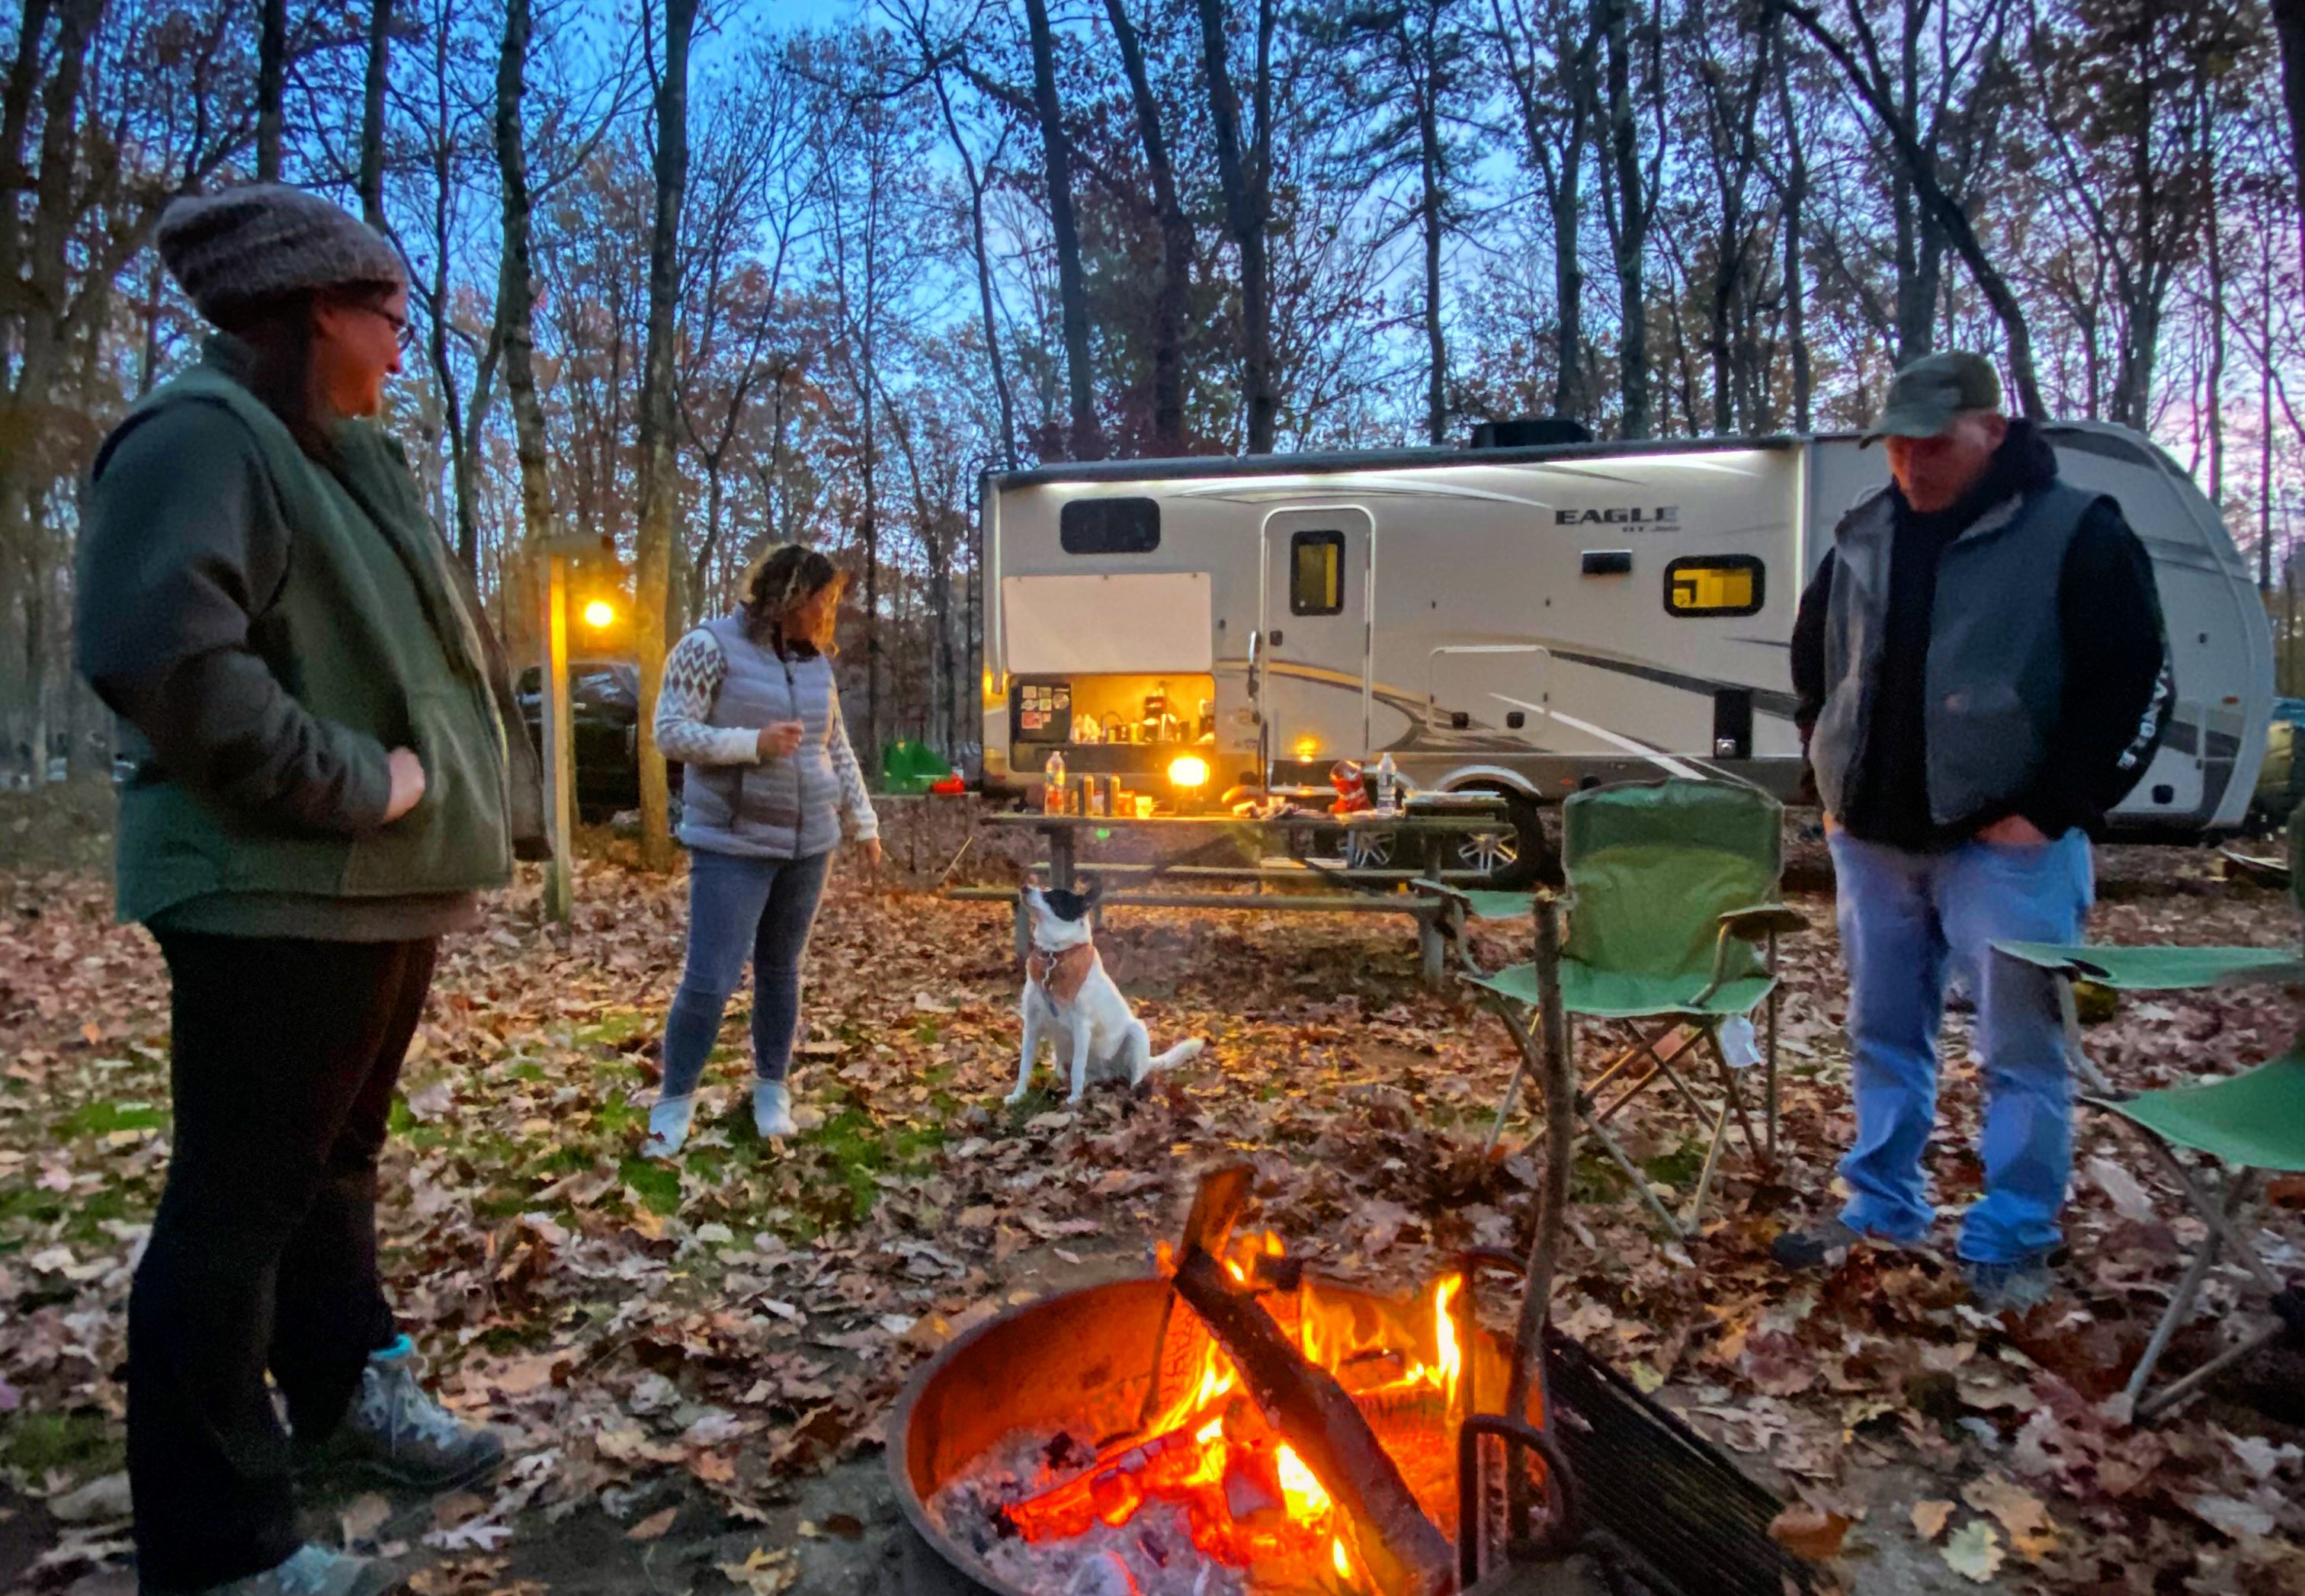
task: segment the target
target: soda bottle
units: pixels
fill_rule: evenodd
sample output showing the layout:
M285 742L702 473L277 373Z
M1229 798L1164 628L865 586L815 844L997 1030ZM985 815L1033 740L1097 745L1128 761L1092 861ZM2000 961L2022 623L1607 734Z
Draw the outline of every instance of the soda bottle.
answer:
M1061 749L1051 751L1044 767L1043 811L1049 814L1061 814L1065 812L1067 790L1067 766Z

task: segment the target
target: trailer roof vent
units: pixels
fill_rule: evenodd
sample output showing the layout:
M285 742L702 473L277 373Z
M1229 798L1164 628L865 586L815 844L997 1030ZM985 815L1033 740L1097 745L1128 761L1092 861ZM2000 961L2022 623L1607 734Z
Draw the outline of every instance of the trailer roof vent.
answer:
M1521 418L1477 423L1472 434L1471 447L1477 450L1552 446L1590 443L1594 441L1592 433L1579 422L1567 418Z

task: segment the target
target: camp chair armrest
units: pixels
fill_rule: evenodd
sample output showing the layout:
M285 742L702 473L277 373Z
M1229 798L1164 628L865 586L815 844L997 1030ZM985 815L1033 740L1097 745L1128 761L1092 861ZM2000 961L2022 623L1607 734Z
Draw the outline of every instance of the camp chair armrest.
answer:
M1718 917L1724 935L1758 943L1769 937L1792 934L1808 929L1808 918L1799 910L1781 903L1770 903L1729 911Z

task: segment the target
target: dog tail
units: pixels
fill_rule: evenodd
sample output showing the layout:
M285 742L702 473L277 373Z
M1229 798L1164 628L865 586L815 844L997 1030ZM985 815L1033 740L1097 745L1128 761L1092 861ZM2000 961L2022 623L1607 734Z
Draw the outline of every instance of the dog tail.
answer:
M1205 1044L1202 1039L1195 1038L1179 1043L1151 1059L1145 1067L1147 1074L1178 1065L1196 1057L1204 1051Z

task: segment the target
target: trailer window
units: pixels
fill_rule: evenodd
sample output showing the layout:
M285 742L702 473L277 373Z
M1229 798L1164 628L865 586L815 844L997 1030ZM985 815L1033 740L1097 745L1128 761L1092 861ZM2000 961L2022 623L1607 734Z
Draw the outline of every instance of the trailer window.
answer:
M1339 615L1344 607L1343 576L1344 534L1336 531L1306 531L1292 534L1290 552L1290 613L1299 615Z
M1667 564L1664 575L1664 607L1669 615L1679 616L1739 616L1756 614L1763 607L1765 596L1765 567L1760 558L1744 554L1680 557Z
M1076 555L1144 554L1157 549L1160 540L1160 507L1156 500L1141 497L1105 497L1071 500L1060 507L1060 545L1066 553Z

